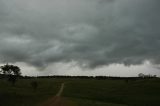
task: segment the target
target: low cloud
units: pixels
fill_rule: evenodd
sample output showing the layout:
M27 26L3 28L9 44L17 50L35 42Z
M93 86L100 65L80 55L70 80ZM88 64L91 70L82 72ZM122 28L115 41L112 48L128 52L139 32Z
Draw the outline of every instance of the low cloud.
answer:
M1 62L23 62L34 66L43 68L53 63L66 62L71 62L73 61L83 67L87 67L94 68L99 66L111 64L115 63L119 64L132 65L141 64L147 60L155 64L160 64L160 54L160 13L159 0L60 0L34 0L30 1L22 0L0 0L0 54Z

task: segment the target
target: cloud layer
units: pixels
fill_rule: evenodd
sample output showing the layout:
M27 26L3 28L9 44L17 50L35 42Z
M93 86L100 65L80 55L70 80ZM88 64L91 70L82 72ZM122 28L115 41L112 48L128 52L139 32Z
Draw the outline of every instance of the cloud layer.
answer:
M140 64L147 60L151 61L154 64L160 64L160 14L159 10L160 0L26 0L0 0L0 54L1 62L22 62L27 63L36 67L45 67L49 64L60 62L75 62L83 67L87 66L91 68L104 65L115 63L128 65L135 64Z

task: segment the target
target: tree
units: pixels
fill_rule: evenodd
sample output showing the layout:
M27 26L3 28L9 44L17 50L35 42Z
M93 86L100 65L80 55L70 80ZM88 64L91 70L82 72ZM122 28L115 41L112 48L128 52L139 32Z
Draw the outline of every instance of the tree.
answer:
M37 89L38 85L37 81L33 81L32 80L31 85L35 92Z
M140 73L139 72L138 77L143 78L146 76L142 73Z
M10 65L6 64L6 65L0 67L1 69L1 71L3 74L8 76L8 81L9 81L13 84L11 85L15 85L15 83L18 77L21 76L20 68L18 66Z

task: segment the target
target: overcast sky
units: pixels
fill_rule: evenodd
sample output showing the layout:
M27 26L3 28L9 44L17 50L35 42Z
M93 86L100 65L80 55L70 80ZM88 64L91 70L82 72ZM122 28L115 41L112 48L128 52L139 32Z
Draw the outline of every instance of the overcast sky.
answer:
M52 74L61 75L104 75L127 76L135 76L141 72L148 74L155 74L160 75L160 23L160 0L0 0L0 63L3 64L7 62L18 65L21 67L23 75L54 75Z

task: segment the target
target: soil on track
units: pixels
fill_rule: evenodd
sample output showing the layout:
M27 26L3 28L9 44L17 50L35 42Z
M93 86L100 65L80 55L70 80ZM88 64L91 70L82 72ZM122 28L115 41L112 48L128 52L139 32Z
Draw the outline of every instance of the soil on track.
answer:
M61 97L61 95L63 92L63 90L65 85L66 84L62 83L60 89L56 95L57 96L55 96L51 98L50 98L38 106L76 106L74 102L67 99L68 98Z

